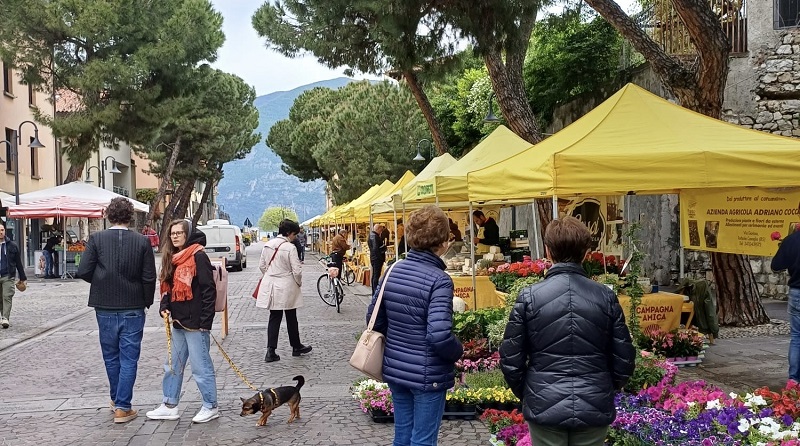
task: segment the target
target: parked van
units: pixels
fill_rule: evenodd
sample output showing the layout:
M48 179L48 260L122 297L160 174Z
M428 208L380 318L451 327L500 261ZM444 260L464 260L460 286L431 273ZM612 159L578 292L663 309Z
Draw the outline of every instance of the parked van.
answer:
M217 257L224 257L228 266L232 267L234 271L240 271L247 266L246 252L243 238L241 230L238 226L231 225L228 220L220 219L213 219L208 221L206 225L198 226L198 229L202 231L206 236L207 240L205 251L211 258Z

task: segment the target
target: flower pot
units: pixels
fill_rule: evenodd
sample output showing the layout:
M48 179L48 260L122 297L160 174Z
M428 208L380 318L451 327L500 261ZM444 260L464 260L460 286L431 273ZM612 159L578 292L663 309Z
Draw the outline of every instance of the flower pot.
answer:
M393 423L394 419L393 414L389 414L382 410L376 409L370 409L369 414L373 421L377 423Z
M693 362L698 360L698 356L687 356L686 359L686 361Z
M447 403L446 403L444 411L453 413L454 412L462 412L463 410L463 404L459 402L458 403L454 402L449 402Z

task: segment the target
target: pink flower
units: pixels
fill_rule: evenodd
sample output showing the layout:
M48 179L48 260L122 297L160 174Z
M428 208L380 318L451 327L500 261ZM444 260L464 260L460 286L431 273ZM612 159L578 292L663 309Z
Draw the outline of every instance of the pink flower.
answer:
M779 231L775 231L771 233L771 240L773 241L777 241L782 239L781 235Z

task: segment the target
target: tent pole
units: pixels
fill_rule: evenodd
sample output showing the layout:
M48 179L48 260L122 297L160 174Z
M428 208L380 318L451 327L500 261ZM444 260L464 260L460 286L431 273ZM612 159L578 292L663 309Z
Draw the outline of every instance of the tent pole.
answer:
M407 219L406 216L405 204L403 203L402 213L403 223L404 225ZM404 252L408 253L408 249L407 238L404 237ZM438 197L437 200L438 202Z
M558 199L557 195L554 194L552 197L552 216L554 220L559 218L558 209Z
M399 246L399 240L397 236L397 213L395 209L393 209L393 213L394 233L395 234L394 241L394 248L395 262L399 260L398 252Z
M685 276L685 250L683 240L683 225L681 220L683 216L679 216L679 221L679 276L678 274L679 279L683 279ZM680 201L680 194L679 199Z
M542 258L540 252L539 245L538 241L540 237L539 230L539 219L537 213L536 202L534 201L531 206L532 206L532 215L533 219L534 231L533 237L527 238L534 241L536 258L538 259Z
M475 245L473 240L475 236L477 231L475 231L473 213L472 215L473 210L472 201L469 204L469 216L470 238L471 256L470 263L472 283L473 299L473 310L477 310L476 278L475 273Z

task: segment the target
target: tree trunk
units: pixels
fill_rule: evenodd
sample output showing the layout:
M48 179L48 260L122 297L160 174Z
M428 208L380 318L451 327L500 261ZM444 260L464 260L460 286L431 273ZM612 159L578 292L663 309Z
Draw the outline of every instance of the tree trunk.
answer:
M191 201L192 192L194 191L195 180L186 180L187 185L183 192L183 195L178 205L175 210L174 214L175 218L185 218L187 214Z
M756 325L768 323L770 320L761 303L753 272L747 257L742 255L719 253L712 253L713 274L717 289L718 313L719 322L723 325L744 326Z
M175 143L166 169L163 175L156 195L152 202L152 204L145 220L145 224L152 224L156 209L165 198L167 188L171 179L178 157L180 151L181 141L179 136ZM168 214L165 208L164 217ZM170 220L165 220L163 221L167 222Z
M162 218L162 237L168 237L169 225L173 220L177 219L178 214L176 212L184 195L187 188L191 188L191 182L183 181L177 188L173 194L170 203L165 208Z
M214 187L215 182L214 180L210 180L206 182L203 194L199 205L197 210L196 210L192 220L194 226L197 226L200 218L202 215L204 206L208 201L211 191Z
M448 145L429 100L421 85L417 76L412 68L403 72L403 76L427 123L439 156L449 152Z
M83 171L84 163L80 163L82 164L71 165L69 169L66 177L63 182L67 183L77 181L82 177Z
M507 122L512 131L525 140L534 144L540 142L543 138L535 116L528 102L524 86L521 67L517 70L507 69L499 53L494 51L486 54L484 58L491 80L495 94L503 116Z
M683 107L718 119L721 113L729 63L730 45L718 19L708 3L691 0L671 0L697 50L698 62L691 66L686 66L677 59L669 55L612 0L586 0L590 5L642 54L665 85L675 96ZM750 263L745 256L732 254L712 253L712 269L717 287L719 320L722 325L749 325L767 323L769 319L762 305Z
M552 199L547 198L543 199L536 199L535 204L540 224L539 227L540 233L542 240L544 240L544 236L547 226L552 220L553 211L552 210Z

